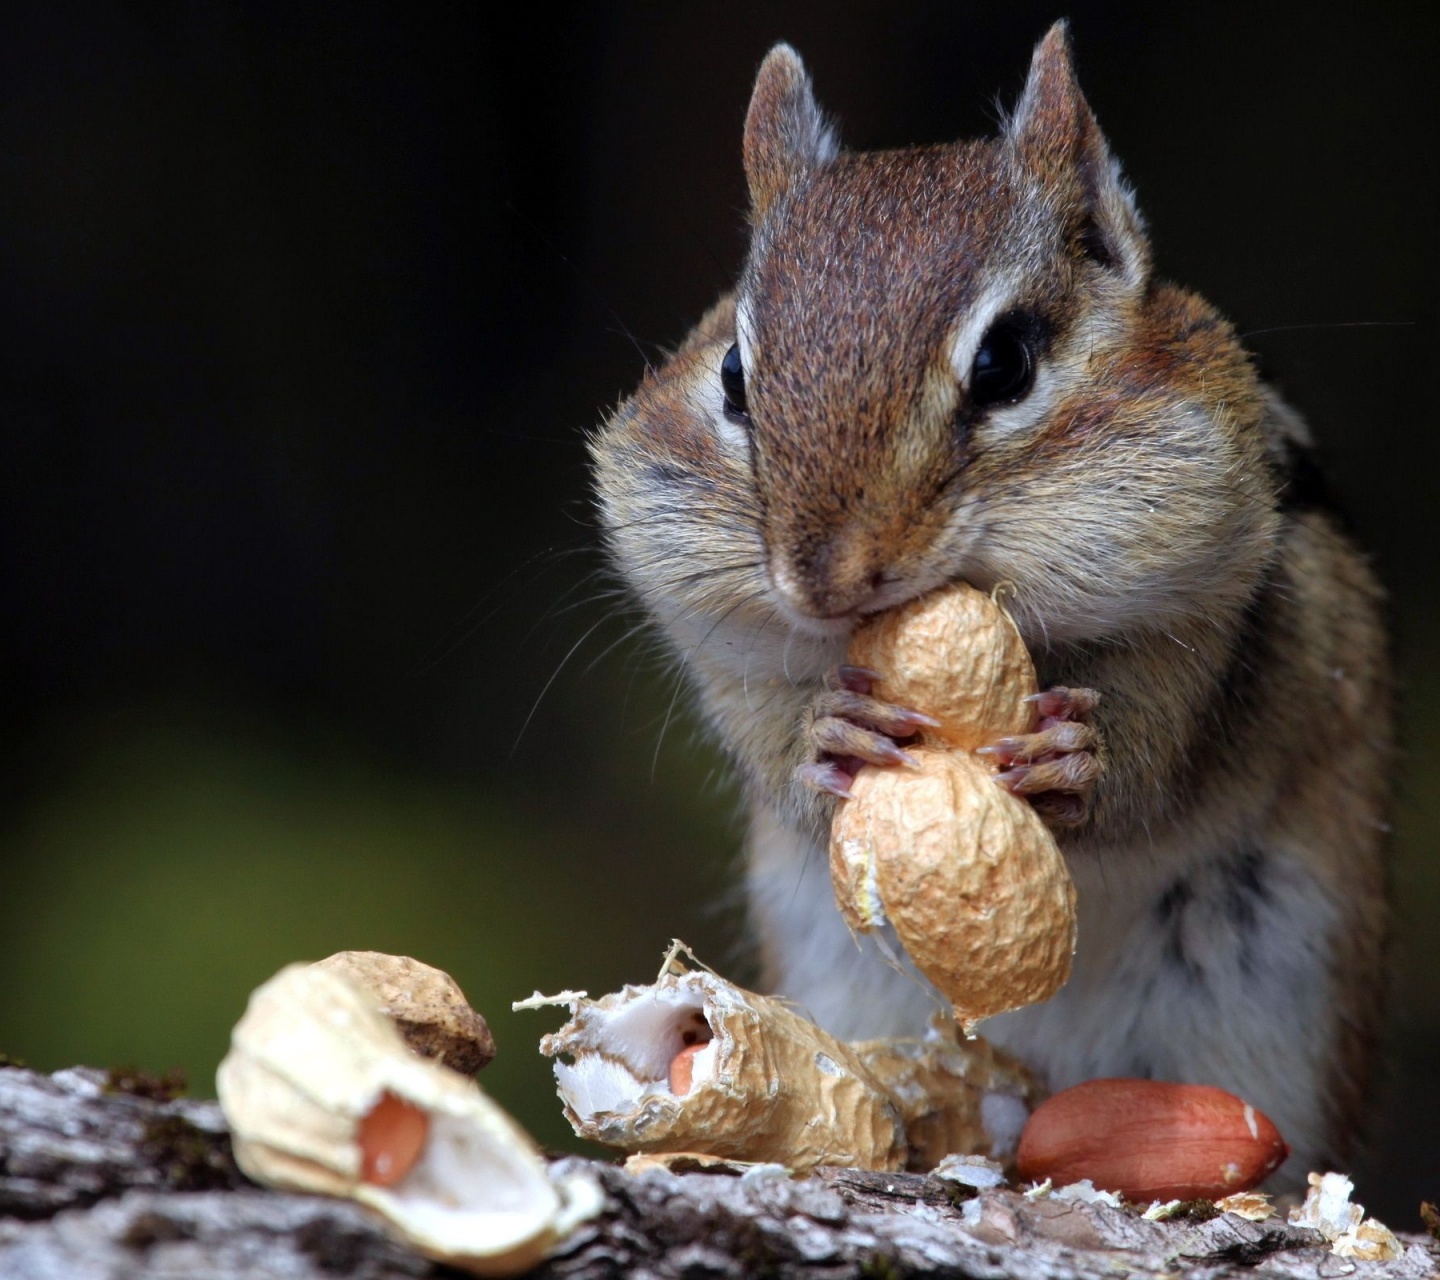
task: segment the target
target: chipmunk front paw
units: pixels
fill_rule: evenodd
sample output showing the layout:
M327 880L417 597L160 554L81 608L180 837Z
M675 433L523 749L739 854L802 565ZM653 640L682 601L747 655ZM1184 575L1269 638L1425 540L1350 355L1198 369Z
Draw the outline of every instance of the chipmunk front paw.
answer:
M919 730L939 723L924 713L878 700L870 694L880 674L866 668L842 664L827 675L824 690L811 705L805 732L815 758L798 768L796 778L808 787L833 795L849 799L851 782L863 764L912 766L915 761L902 749L917 739Z
M1041 719L1034 733L1006 737L978 751L997 760L1003 767L995 780L1014 794L1025 797L1050 826L1063 828L1081 825L1089 815L1094 788L1102 772L1099 732L1084 719L1098 704L1100 695L1094 690L1056 687L1033 696Z

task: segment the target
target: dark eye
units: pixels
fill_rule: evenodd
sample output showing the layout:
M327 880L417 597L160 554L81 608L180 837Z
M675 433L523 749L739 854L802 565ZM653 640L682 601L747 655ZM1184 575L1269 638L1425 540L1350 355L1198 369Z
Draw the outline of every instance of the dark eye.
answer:
M970 393L972 404L978 407L1021 400L1030 391L1034 381L1034 357L1030 334L1021 322L1008 318L995 322L986 333L976 353L970 376Z
M726 412L742 417L747 416L746 390L743 365L737 344L732 344L722 361L720 374Z

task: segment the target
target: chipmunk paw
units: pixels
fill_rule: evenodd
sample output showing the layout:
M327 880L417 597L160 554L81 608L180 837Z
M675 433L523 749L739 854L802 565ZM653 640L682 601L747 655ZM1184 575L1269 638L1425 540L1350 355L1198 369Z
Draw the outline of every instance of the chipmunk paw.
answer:
M854 776L865 763L885 767L915 765L915 761L903 748L916 740L920 730L938 723L928 715L874 698L870 692L880 676L867 668L840 665L827 675L825 688L812 703L805 732L814 758L797 770L796 779L809 787L848 799Z
M1090 813L1095 785L1103 772L1098 731L1083 719L1099 704L1099 694L1092 690L1056 687L1031 697L1041 715L1036 732L1003 738L977 752L992 757L1003 767L995 780L1014 794L1026 797L1038 813L1053 827L1074 827L1084 822Z

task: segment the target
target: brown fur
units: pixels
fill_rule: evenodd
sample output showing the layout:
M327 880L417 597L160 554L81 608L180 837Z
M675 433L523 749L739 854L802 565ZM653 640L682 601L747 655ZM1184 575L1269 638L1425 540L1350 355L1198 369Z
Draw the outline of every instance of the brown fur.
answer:
M1003 581L1045 683L1097 689L1104 770L1087 817L1062 842L1081 892L1080 948L1071 985L1047 1005L992 1020L986 1033L1030 1057L1056 1088L1096 1074L1138 1074L1221 1083L1272 1114L1297 1151L1288 1177L1345 1153L1356 1123L1378 1006L1386 909L1380 856L1390 732L1378 587L1329 516L1287 505L1285 461L1307 444L1298 418L1262 387L1232 328L1200 297L1153 279L1141 221L1074 79L1064 29L1057 25L1038 48L1024 96L999 140L868 154L836 153L798 58L782 45L765 59L745 127L744 156L752 194L752 248L739 284L602 428L594 443L597 487L611 555L688 668L706 715L746 780L753 813L751 891L759 944L775 983L845 1034L915 1029L926 999L847 945L817 867L834 802L793 781L814 752L809 727L856 618L960 577L984 589ZM973 406L967 355L993 314L1039 316L1035 389L1015 406ZM748 422L723 411L719 364L737 336L744 359Z

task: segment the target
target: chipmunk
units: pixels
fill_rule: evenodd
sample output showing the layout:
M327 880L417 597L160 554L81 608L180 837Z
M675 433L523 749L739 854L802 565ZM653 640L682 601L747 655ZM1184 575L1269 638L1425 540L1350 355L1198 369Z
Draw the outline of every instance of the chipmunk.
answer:
M1056 832L1079 891L1079 943L1070 983L1049 1002L987 1020L981 1034L1018 1055L1054 1090L1105 1075L1219 1084L1269 1114L1293 1148L1285 1181L1344 1160L1355 1134L1381 998L1387 907L1381 852L1391 735L1386 644L1372 572L1318 497L1306 426L1260 379L1233 328L1201 297L1156 278L1137 206L1076 82L1064 23L1038 45L1021 99L996 139L869 153L841 150L795 51L778 44L761 65L743 131L752 243L739 283L601 427L591 446L607 551L688 672L705 716L743 777L749 814L747 895L767 982L843 1038L922 1033L936 996L851 940L833 901L825 845L834 808L860 764L905 768L904 746L924 717L874 698L875 673L845 666L846 641L859 620L957 579L987 590L999 584L1042 678L1040 730L995 744L1000 784L1029 797Z

